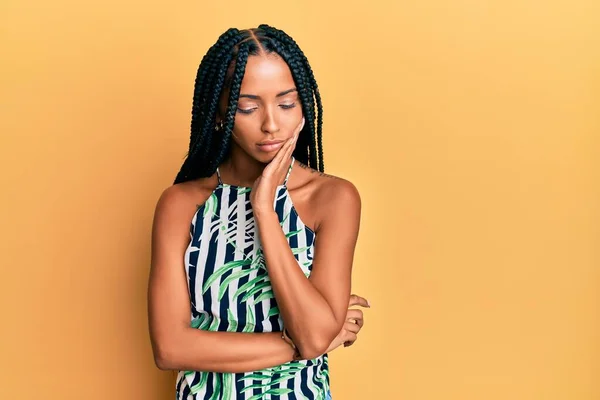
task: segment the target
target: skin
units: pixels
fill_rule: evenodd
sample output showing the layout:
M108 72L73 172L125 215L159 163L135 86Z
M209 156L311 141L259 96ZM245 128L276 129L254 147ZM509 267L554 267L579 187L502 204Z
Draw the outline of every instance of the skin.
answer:
M302 111L291 73L286 63L279 56L263 55L249 57L242 85L233 133L231 157L220 165L221 178L226 183L252 187L251 202L265 256L266 266L285 326L304 359L311 359L342 346L352 345L364 323L363 310L350 307L370 307L366 299L350 293L352 261L359 228L360 212L360 198L354 186L348 181L318 172L296 160L287 186L294 205L303 222L316 233L315 252L311 276L307 279L298 266L273 209L276 187L283 183L297 138L304 122ZM205 202L218 183L216 175L178 184L165 189L157 203L152 232L152 250L148 297L150 334L156 363L160 369L194 370L220 372L248 372L279 365L292 360L294 351L281 337L281 332L259 333L213 332L194 329L189 326L189 298L183 259L189 240L189 225L198 206ZM285 140L279 149L266 153L256 146L261 140ZM224 91L221 97L219 115L224 115L229 92Z

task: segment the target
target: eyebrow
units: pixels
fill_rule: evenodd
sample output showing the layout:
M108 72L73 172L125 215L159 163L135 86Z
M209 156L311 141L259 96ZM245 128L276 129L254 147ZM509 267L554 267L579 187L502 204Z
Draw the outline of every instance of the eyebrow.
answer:
M293 88L279 93L275 96L277 97L281 97L292 92L296 91L296 88ZM253 99L260 99L260 96L248 94L240 94L239 97L241 98L243 97Z

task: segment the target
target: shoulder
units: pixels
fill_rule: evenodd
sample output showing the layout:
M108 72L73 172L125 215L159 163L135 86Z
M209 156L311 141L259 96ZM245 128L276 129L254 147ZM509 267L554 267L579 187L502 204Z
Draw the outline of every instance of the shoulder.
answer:
M214 188L211 187L210 178L202 178L195 180L171 185L163 190L158 199L155 212L155 218L160 219L168 219L173 222L182 221L189 221L199 206L204 203L211 193Z
M329 221L333 221L342 218L352 221L358 222L360 218L361 206L361 196L356 186L350 181L341 177L317 171L299 162L299 166L308 173L311 189L310 201L311 207L316 213L316 227L317 231L321 226Z
M327 174L322 174L319 179L320 181L316 188L314 195L315 199L320 207L329 210L340 208L344 210L360 210L361 204L361 198L358 190L353 183L346 179Z

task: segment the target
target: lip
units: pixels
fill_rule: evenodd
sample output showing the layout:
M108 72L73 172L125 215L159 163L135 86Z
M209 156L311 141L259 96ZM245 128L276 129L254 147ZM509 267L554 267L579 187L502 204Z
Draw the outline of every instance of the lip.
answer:
M275 140L271 141L266 141L256 144L260 151L269 152L279 149L283 143L283 140Z

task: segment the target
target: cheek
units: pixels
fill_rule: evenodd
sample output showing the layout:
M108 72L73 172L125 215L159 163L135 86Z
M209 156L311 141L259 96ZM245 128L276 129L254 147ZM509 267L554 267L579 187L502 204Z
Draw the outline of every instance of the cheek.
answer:
M300 123L302 119L303 113L302 114L302 109L298 107L297 107L292 110L286 113L285 118L285 129L291 133L295 132L294 131Z
M251 118L247 118L236 116L233 132L235 136L233 139L239 144L241 144L254 141L255 140L253 132L260 132L260 127L257 122Z

